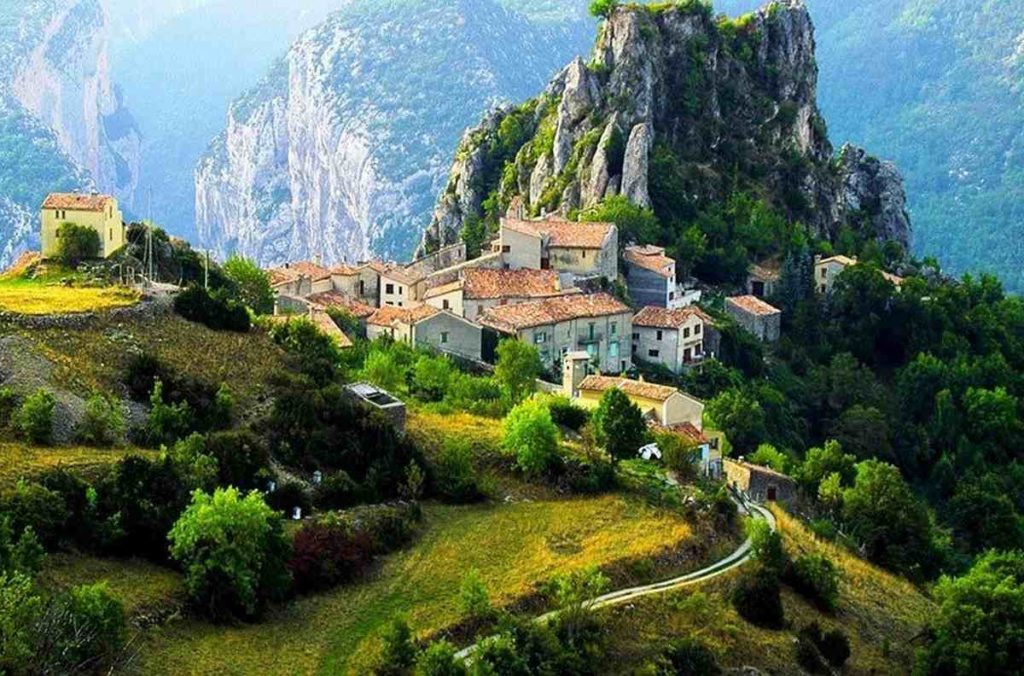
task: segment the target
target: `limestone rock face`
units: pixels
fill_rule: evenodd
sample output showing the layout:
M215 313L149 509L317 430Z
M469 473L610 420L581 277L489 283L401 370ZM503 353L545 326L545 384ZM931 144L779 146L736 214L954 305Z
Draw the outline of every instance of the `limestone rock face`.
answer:
M140 161L140 135L132 118L111 78L107 59L108 21L99 0L20 0L3 9L4 21L0 22L0 124L4 129L2 153L17 160L0 164L0 184L8 188L0 197L0 265L7 264L30 247L38 247L38 207L48 191L94 189L117 195L125 208L133 208Z
M899 174L891 164L871 162L850 152L837 173L833 164L833 149L818 107L814 28L802 0L777 0L743 19L720 22L705 7L672 5L622 6L602 23L591 60L576 60L563 69L534 103L537 111L534 135L524 141L521 151L505 157L512 175L530 175L529 190L502 182L502 172L492 172L492 182L472 191L483 196L498 194L503 201L521 195L526 211L533 214L591 206L611 195L620 194L639 206L665 209L684 201L690 211L726 200L738 185L764 196L791 220L805 223L822 237L834 238L845 223L868 229L877 236L908 242L910 232ZM458 219L448 218L445 199L440 200L427 239L438 244L452 243L459 233L440 224L485 216L481 202L460 201ZM675 214L659 213L664 223L677 219Z
M587 22L541 26L491 0L460 0L442 3L350 2L323 24L303 35L260 85L232 105L225 128L195 170L197 228L205 245L222 255L236 250L266 265L319 255L327 263L362 260L372 255L404 259L410 255L434 210L435 229L457 233L462 229L464 205L480 205L488 195L479 188L492 171L487 152L476 141L496 133L507 108L501 102L535 93L586 41ZM587 103L586 67L564 72L559 95L569 85L579 90L581 107ZM549 177L533 163L522 176L524 194L529 194L531 174L536 173L538 190ZM491 108L485 120L466 134L462 132Z

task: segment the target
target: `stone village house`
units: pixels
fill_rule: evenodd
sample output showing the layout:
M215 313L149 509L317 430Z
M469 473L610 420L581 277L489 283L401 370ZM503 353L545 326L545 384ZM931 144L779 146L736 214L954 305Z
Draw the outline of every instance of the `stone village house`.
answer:
M672 310L658 307L645 307L633 317L632 351L635 359L654 364L662 364L676 374L703 360L705 353L705 338L713 320L696 305Z
M618 231L615 225L608 223L572 222L553 217L545 220L533 221L503 218L500 223L500 235L497 247L502 255L505 266L511 269L553 270L569 273L581 278L607 279L614 280L618 275Z
M544 300L489 308L479 319L479 324L501 336L513 337L535 346L540 353L543 365L553 369L559 369L563 357L570 352L585 351L599 371L616 373L628 370L631 366L629 343L632 315L630 308L605 292L587 295L576 294L557 297Z
M729 297L725 302L725 309L727 314L736 320L738 324L761 340L767 342L773 342L778 340L781 334L781 310L752 295Z
M106 259L126 245L126 228L116 199L112 196L95 193L88 194L72 193L52 193L44 201L41 208L41 253L44 258L52 258L58 255L60 226L66 223L73 223L77 225L90 228L97 232L100 242L99 255Z
M386 335L395 340L416 347L424 347L478 362L482 359L482 328L450 312L427 305L420 305L412 308L402 308L387 306L377 309L367 320L367 339L374 340Z
M477 268L463 270L461 278L452 283L432 288L424 294L424 302L440 309L449 310L471 320L481 317L486 309L499 306L511 305L580 293L575 287L564 288L560 273L550 270L516 269L517 270Z

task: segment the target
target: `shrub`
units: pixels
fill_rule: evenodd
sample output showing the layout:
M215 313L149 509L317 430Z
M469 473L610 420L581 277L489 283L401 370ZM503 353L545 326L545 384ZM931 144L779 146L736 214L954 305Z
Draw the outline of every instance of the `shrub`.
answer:
M164 386L162 381L158 379L154 382L152 393L150 397L150 410L147 418L146 429L146 438L153 444L171 444L188 435L193 429L193 418L191 409L188 402L167 403L164 398Z
M268 314L274 311L274 295L268 273L262 269L253 261L233 253L222 266L227 278L233 282L235 289L235 295L238 301L252 309L255 314Z
M110 400L100 394L95 394L86 401L84 413L76 431L77 438L84 444L101 447L114 445L121 441L126 430L125 421L119 403Z
M212 294L202 287L193 285L177 295L174 301L174 311L187 320L203 324L209 328L220 331L247 332L250 328L250 316L243 305L227 298L223 292L217 291Z
M391 505L361 506L345 512L344 517L352 524L358 524L360 529L371 536L375 553L380 554L396 550L408 543L412 539L422 515L418 503L396 503Z
M15 419L16 412L18 407L18 397L10 387L5 386L0 388L0 431L7 431L11 426Z
M606 460L598 457L584 458L576 456L570 456L563 461L563 468L558 483L560 489L579 494L594 494L613 489L616 482L614 467Z
M212 617L221 618L237 614L247 617L255 616L267 601L285 598L290 585L290 576L286 564L290 556L290 545L283 533L281 519L255 491L243 497L236 488L217 489L212 496L201 491L194 492L191 504L174 525L169 534L172 557L183 565L187 589L192 601Z
M416 663L417 649L413 639L412 633L407 621L404 617L395 617L381 634L382 649L373 670L377 676L405 676L410 672Z
M787 569L786 580L796 591L813 601L821 607L828 610L836 610L839 598L839 570L833 562L823 555L819 554L809 554L798 557Z
M831 673L829 665L840 670L852 654L848 637L839 628L823 631L817 622L813 622L800 630L798 637L798 658L803 666L812 673Z
M293 537L293 553L288 565L298 590L303 592L319 589L326 589L355 579L367 569L372 561L374 544L373 539L367 532L355 529L342 522L320 520L307 523Z
M332 510L349 508L363 501L363 490L344 470L326 476L314 489L313 496L313 503L319 510Z
M53 440L53 424L56 401L54 395L42 389L40 389L27 397L21 405L16 415L15 425L22 437L31 443L43 445L49 445Z
M463 578L460 588L460 609L465 616L478 620L483 620L492 617L494 610L487 587L477 569L471 569Z
M207 453L207 439L198 433L194 433L189 436L176 442L165 454L170 459L181 478L183 483L193 490L199 488L209 491L214 489L218 483L219 471L218 462L216 458Z
M323 386L335 380L342 361L341 352L336 341L322 331L307 318L298 318L290 321L271 325L269 332L273 340L288 352L291 364L295 370L306 375L318 385Z
M433 643L422 652L416 661L415 676L468 676L469 672L464 662L456 656L456 648L444 639Z
M544 372L538 350L533 346L519 340L507 339L498 344L494 379L501 389L507 405L511 407L517 405L536 389L536 379Z
M770 444L765 443L759 445L757 449L748 460L754 464L770 468L781 473L788 472L789 458L783 453Z
M213 433L206 438L205 453L217 461L219 483L223 486L233 486L245 490L261 487L263 476L270 466L270 454L262 440L248 429L243 429Z
M715 676L722 673L714 653L704 644L694 639L687 638L674 641L663 653L663 659L669 668L663 671L666 675L707 676Z
M683 480L691 480L696 478L699 456L699 449L691 442L685 441L680 435L673 433L658 433L655 440L662 455L662 461L665 467L673 471Z
M780 586L777 576L766 570L761 569L745 576L734 591L732 597L733 604L739 614L749 622L755 625L770 628L782 628L784 620L784 610L781 599Z
M423 355L417 361L413 370L412 386L415 392L427 401L439 401L444 398L450 383L454 369L451 363L445 356L431 356Z
M2 499L2 510L9 518L13 532L20 533L31 530L43 545L48 549L53 549L66 543L66 527L71 515L60 495L38 484L21 481L13 488L4 493Z
M472 453L469 442L450 439L446 439L432 468L432 480L434 491L444 500L455 503L468 503L481 499L483 496L472 461Z
M57 258L67 266L76 267L81 261L98 258L101 251L101 239L99 234L94 228L66 222L59 225L57 231Z
M2 640L0 647L0 671L7 673L25 674L31 673L38 663L36 627L42 608L42 601L37 593L30 577L21 573L0 573L0 636Z
M32 527L26 527L15 540L9 517L0 518L0 573L22 573L32 577L41 570L45 555L45 551L36 536Z
M760 520L748 522L747 534L751 542L751 555L760 565L764 569L779 577L786 570L788 558L784 550L781 537L777 531L773 531L767 522Z
M126 622L124 609L120 601L111 594L105 583L77 587L71 591L65 602L66 624L57 642L60 647L59 653L69 669L79 668L84 664L97 671L114 663L125 644Z
M555 467L559 461L557 429L552 421L548 408L536 400L527 400L515 406L506 418L504 424L504 446L508 452L515 454L518 467L528 475L537 476L545 474Z
M573 403L569 398L562 396L553 396L548 401L548 405L552 419L555 424L575 431L580 432L590 419L590 412L587 410Z
M290 518L295 507L301 508L302 515L306 515L312 510L312 499L306 486L296 481L286 481L276 486L275 490L266 494L266 503L277 512L281 512Z

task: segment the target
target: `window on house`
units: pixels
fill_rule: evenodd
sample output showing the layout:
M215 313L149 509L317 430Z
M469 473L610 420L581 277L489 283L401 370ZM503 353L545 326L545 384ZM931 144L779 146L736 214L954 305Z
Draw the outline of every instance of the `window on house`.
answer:
M447 310L451 309L450 308L450 304L449 300L446 299L442 301L442 309Z
M639 340L640 338L640 333L638 332L634 332L632 335L633 340Z
M389 283L385 285L385 293L389 294L393 294L394 292L394 285Z
M694 335L700 335L702 330L702 324L698 324L694 327L693 331Z
M820 285L820 291L821 293L825 293L826 291L826 286L827 285L824 284Z
M609 343L608 350L608 354L609 358L618 358L619 354L619 345L618 341L613 341Z
M827 277L827 270L826 268L822 268L820 272L821 272L821 278L824 279Z
M610 325L610 334L613 336L617 335L617 333L618 325L614 323Z
M690 328L686 326L683 330L683 338L689 338L690 336Z
M398 289L398 293L399 295L403 295L404 290L402 286L399 286Z
M546 342L547 338L546 332L534 332L534 340L535 344L542 344Z
M692 360L692 351L689 347L684 350L683 360L684 362L688 362Z
M441 332L440 336L440 340L441 344L447 344L448 342L449 337L449 333L447 332Z
M675 296L675 292L674 291L670 291L668 296L669 300L674 300Z
M508 245L502 245L501 248L502 253L510 253L511 249L512 248Z
M588 335L590 340L593 340L595 336L595 323L591 322L589 325Z
M656 340L658 341L662 341L663 339L663 331L659 330L656 333Z
M583 250L582 254L582 258L585 260L587 257L587 251L585 250Z
M365 281L360 279L359 284L359 292L360 296L365 295Z
M403 302L399 301L397 304L398 307L403 307Z
M660 351L655 349L651 349L648 353L649 357L654 358L656 358L660 356Z

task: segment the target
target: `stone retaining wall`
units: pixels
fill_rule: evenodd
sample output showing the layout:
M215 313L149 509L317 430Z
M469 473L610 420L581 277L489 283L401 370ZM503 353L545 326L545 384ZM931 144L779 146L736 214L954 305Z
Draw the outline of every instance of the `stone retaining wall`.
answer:
M121 321L140 319L150 319L170 315L173 311L173 301L169 296L145 299L134 305L100 312L30 315L0 311L0 330L6 327L12 327L30 329L51 329L55 328L72 330L89 328L97 323L110 320Z

